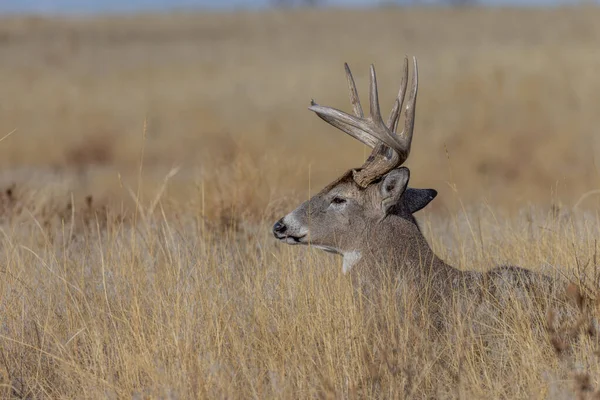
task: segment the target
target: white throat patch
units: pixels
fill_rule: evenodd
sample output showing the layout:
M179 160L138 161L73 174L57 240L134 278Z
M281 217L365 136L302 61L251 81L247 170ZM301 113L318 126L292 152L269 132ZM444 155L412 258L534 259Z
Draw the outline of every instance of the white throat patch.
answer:
M355 251L343 253L343 267L342 271L344 274L348 273L355 264L360 260L362 256L360 251L355 250Z

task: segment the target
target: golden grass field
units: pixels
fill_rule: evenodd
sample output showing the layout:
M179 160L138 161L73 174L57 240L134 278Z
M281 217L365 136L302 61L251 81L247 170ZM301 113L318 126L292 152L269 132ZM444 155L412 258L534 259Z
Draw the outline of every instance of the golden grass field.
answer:
M392 287L383 287L377 302L364 301L341 272L341 260L316 250L277 244L270 234L273 222L347 169L361 165L368 150L307 112L310 99L349 111L343 63L349 61L364 98L369 63L376 64L383 108L388 110L397 90L403 55L419 57L420 86L415 133L411 158L412 186L437 188L439 197L417 216L433 250L458 268L484 270L501 263L571 275L588 298L596 299L597 240L600 236L599 168L600 146L600 8L583 7L529 10L472 8L456 9L302 10L80 18L5 17L0 24L0 137L14 132L0 143L0 398L537 398L565 399L598 397L600 368L598 335L581 327L580 340L561 353L549 334L532 334L531 321L547 317L523 310L505 315L485 344L456 315L448 315L453 333L433 338L399 313ZM407 287L398 300L409 309L415 295Z

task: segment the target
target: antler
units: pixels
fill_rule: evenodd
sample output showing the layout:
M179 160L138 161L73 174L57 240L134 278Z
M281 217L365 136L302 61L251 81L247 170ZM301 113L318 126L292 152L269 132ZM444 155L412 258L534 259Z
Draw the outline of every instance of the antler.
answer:
M353 106L354 116L348 114L334 108L321 106L312 101L309 110L313 111L322 119L373 149L372 153L361 167L353 171L353 176L356 183L363 188L367 187L370 183L401 165L406 161L409 156L414 126L414 122L418 84L418 75L417 60L413 57L414 70L412 82L411 94L405 108L405 128L400 134L396 133L398 123L407 87L408 75L408 59L405 58L401 86L388 120L387 125L383 122L380 111L376 76L374 66L370 66L370 112L368 118L364 116L352 74L347 64L344 64L350 92L350 100Z

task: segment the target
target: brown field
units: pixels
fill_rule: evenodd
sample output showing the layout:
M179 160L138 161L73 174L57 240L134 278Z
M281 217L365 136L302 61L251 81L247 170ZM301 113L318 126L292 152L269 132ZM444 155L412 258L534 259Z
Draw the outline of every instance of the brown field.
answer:
M53 19L18 17L0 19L0 137L15 131L0 143L0 398L482 398L592 398L600 387L599 340L593 331L581 329L580 340L560 354L548 334L532 334L531 320L547 317L524 310L506 314L485 346L458 315L447 315L456 331L434 340L399 313L390 288L384 287L376 305L356 297L348 277L341 274L341 260L309 248L285 247L271 237L270 226L279 217L347 169L361 165L367 150L305 110L311 100L349 110L342 62L349 61L364 97L369 63L376 64L383 108L392 107L404 54L418 56L421 82L411 160L412 186L437 188L440 196L418 216L434 251L454 266L482 270L501 263L574 275L578 285L589 286L596 269L597 240L600 236L600 167L600 8L582 7L541 10L489 9L403 9L302 11ZM400 301L410 309L411 288L402 293ZM599 291L592 285L584 293L593 299Z

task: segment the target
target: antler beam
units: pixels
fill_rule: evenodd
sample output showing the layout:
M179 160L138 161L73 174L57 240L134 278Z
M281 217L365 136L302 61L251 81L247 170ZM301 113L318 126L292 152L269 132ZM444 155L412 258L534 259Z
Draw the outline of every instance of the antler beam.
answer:
M411 93L405 109L405 128L399 135L396 131L407 87L408 75L408 59L405 57L403 73L400 89L386 125L383 121L379 107L377 81L374 66L370 66L370 91L369 95L370 111L368 117L364 117L363 111L352 73L346 63L345 68L350 94L350 100L353 107L354 116L334 108L321 106L312 101L309 110L313 111L321 118L333 126L348 134L374 150L361 168L354 170L354 178L357 184L363 188L393 169L398 167L406 161L409 155L413 133L416 101L418 86L418 72L416 58L413 58L414 69L412 83Z

